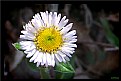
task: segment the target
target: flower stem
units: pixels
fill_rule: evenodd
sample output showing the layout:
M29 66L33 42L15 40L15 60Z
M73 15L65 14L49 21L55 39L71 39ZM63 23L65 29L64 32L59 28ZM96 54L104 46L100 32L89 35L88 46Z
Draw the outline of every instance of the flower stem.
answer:
M41 79L50 79L49 73L48 72L48 68L40 67L40 73Z

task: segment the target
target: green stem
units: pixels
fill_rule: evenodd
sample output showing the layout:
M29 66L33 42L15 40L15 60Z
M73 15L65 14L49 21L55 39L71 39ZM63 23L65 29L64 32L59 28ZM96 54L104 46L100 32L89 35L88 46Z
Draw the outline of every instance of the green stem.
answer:
M40 67L40 71L41 79L50 79L49 73L48 72L48 68Z

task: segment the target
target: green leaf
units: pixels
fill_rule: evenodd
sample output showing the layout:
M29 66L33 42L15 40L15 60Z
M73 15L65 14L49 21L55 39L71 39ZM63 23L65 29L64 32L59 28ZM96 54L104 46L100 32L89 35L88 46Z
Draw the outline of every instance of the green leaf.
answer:
M14 43L13 45L16 49L20 50L18 49L21 49L21 45L18 43Z
M109 22L107 22L109 21L104 18L101 18L100 20L103 27L104 27L104 32L105 30L107 40L112 44L119 47L119 40L117 36L111 31Z
M35 63L31 62L29 62L29 59L26 59L26 62L30 68L34 71L39 71L39 68L37 67Z
M55 67L56 79L69 79L73 78L75 72L73 68L69 62L64 63L62 62L57 65Z

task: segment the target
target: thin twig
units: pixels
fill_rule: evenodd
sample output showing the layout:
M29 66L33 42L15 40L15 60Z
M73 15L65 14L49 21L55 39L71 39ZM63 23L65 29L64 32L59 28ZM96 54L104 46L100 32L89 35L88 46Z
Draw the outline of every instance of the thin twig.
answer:
M49 72L51 79L54 79L55 77L54 68L52 67L50 67Z
M104 48L105 51L118 51L120 49L117 47L113 47L115 48Z
M106 47L116 47L114 45L105 43L99 42L92 42L86 41L82 41L79 43L90 44L95 44Z

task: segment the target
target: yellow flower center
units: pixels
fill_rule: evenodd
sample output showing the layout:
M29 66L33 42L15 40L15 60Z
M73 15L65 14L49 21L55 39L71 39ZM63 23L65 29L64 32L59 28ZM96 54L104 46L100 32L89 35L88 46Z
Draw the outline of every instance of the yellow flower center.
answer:
M62 46L63 42L62 35L61 35L59 30L57 30L55 26L53 26L49 28L41 28L35 35L35 37L34 42L38 50L41 51L50 53L54 53Z

